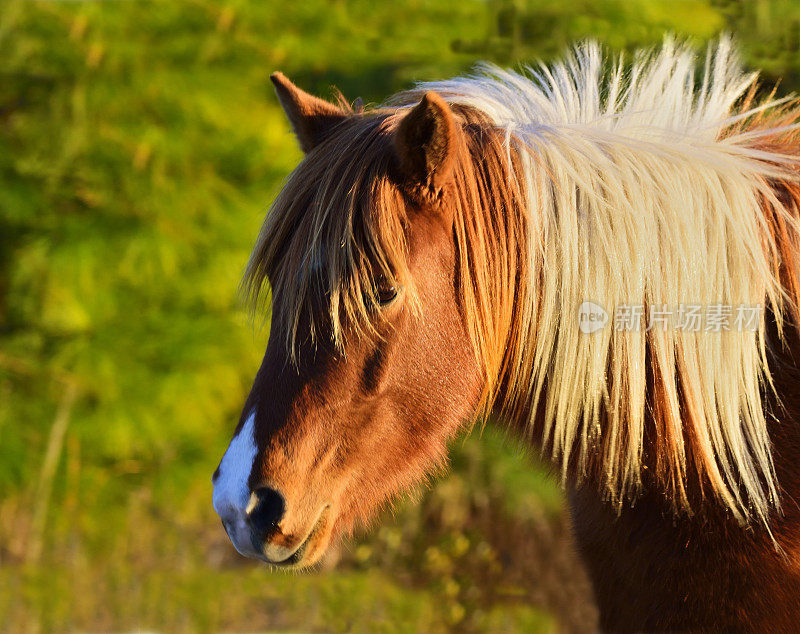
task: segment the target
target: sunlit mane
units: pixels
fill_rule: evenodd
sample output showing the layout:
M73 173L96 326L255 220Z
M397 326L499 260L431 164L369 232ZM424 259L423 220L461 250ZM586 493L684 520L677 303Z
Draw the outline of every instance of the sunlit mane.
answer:
M702 75L696 78L693 53L669 42L654 55L639 54L632 66L606 64L598 45L583 45L564 63L513 73L486 65L478 75L422 85L419 90L436 90L451 102L471 106L486 114L507 136L507 145L520 156L528 203L530 270L519 277L529 286L516 309L523 316L512 328L506 381L511 385L509 411L543 412L542 441L565 468L576 460L579 473L595 459L609 496L618 500L639 487L648 418L654 421L657 476L681 504L688 462L741 518L752 513L764 519L777 497L761 387L768 378L763 315L756 332L618 331L610 327L587 336L579 330L577 308L588 299L604 307L612 315L619 306L771 305L780 321L785 303L778 271L785 246L775 235L774 218L796 236L795 208L786 209L776 196L772 181L789 179L797 158L779 155L775 148L789 133L783 126L797 118L776 103L752 104L753 75L745 75L724 39L708 55ZM785 262L794 280L797 258Z
M657 328L620 331L611 325L591 334L580 332L578 306L590 300L614 316L620 306L672 307L680 305L769 306L780 328L797 299L800 244L797 219L797 103L755 99L754 75L744 74L726 38L710 50L701 74L691 51L668 41L657 53L637 55L631 65L607 62L597 44L584 44L562 63L512 72L485 65L473 75L425 84L390 101L391 107L353 117L349 145L315 149L289 180L268 217L248 269L246 287L256 296L268 275L275 293L292 293L291 315L273 317L297 321L312 294L314 262L321 263L323 293L337 334L350 322L369 328L375 265L385 274L405 277L402 196L391 183L387 129L427 90L437 91L454 107L466 139L454 184L455 234L465 315L487 382L485 404L526 428L568 473L596 478L609 498L617 502L636 494L644 478L653 478L679 507L687 505L686 481L692 472L742 520L765 520L779 501L762 398L770 382L763 310L754 331L709 332Z

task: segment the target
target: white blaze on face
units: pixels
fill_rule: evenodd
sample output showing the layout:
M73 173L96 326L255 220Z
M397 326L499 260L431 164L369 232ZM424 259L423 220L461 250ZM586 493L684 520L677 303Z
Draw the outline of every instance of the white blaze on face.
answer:
M248 481L257 452L254 434L255 409L253 410L239 431L233 438L221 461L217 476L213 483L213 507L222 520L233 544L241 554L250 557L257 555L251 543L251 531L246 522L246 512L250 496Z

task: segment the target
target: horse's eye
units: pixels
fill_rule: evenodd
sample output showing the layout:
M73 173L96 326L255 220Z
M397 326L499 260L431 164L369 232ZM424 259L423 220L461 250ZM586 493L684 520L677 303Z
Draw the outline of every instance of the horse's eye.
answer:
M376 288L376 295L379 305L384 306L390 304L397 296L398 292L395 286L385 279L382 279L378 281Z

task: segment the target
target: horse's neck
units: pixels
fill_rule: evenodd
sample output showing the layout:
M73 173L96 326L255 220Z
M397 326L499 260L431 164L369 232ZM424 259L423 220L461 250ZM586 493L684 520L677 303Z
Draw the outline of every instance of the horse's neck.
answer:
M771 398L769 405L775 417L769 422L776 472L781 492L782 514L774 513L769 524L772 536L762 527L744 528L711 500L692 514L676 516L662 492L646 489L634 505L626 505L620 512L600 499L596 489L588 485L570 490L570 503L578 546L592 578L604 629L618 631L710 629L716 631L794 631L800 621L800 422L800 345L794 333L773 364L773 376L780 405Z

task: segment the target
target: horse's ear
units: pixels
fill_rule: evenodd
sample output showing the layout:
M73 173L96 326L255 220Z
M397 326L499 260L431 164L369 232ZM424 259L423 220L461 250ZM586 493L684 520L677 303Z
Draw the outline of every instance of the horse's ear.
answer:
M303 152L308 153L324 139L333 127L348 116L348 112L341 108L319 98L309 94L296 86L280 72L276 72L269 76L274 85L278 98L293 128Z
M455 159L456 124L453 112L441 96L434 92L427 92L420 101L401 121L396 131L395 146L402 172L414 185L421 185L439 190L451 178Z

